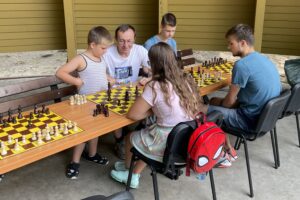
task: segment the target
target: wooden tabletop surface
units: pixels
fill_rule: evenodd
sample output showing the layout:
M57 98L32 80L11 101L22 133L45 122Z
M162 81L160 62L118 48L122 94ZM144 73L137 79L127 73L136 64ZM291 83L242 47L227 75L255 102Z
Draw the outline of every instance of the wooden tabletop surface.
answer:
M95 104L89 101L85 104L81 105L69 105L69 100L67 100L62 102L54 104L48 106L50 110L56 113L66 119L77 123L80 128L84 130L84 131L64 138L59 140L54 141L24 152L19 154L14 155L4 159L0 160L0 174L3 174L26 165L34 162L46 157L52 155L99 136L106 134L123 127L134 123L134 121L130 120L123 116L110 112L109 117L104 117L104 115L99 115L93 118L93 111L96 107ZM206 95L218 90L229 85L230 83L230 78L220 82L200 89L201 95Z

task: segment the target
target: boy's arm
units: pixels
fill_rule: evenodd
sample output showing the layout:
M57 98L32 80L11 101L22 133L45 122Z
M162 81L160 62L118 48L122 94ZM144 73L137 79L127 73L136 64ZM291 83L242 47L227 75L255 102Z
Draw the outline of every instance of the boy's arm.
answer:
M75 77L69 74L72 72L83 69L85 67L85 63L82 57L78 55L70 61L59 68L56 72L56 76L60 79L65 82L76 86L79 87L83 85L83 81L78 77Z

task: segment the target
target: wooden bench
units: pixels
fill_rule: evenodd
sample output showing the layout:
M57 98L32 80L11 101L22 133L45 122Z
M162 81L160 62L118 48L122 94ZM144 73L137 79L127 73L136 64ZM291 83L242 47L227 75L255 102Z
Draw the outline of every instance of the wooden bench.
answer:
M23 108L27 108L34 105L48 102L53 103L60 102L62 98L76 93L76 87L67 85L64 84L54 76L49 77L36 79L16 84L5 86L0 88L0 113L5 114L9 109L16 110L20 106Z

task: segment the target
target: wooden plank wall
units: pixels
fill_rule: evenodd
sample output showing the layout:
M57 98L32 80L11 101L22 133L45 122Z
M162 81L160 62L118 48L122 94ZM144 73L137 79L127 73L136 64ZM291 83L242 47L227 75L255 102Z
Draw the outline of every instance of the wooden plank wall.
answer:
M105 26L114 36L115 29L121 24L127 23L132 25L136 28L137 34L136 43L143 44L146 39L158 32L158 0L121 0L74 0L74 7L75 27L77 43L77 49L86 48L86 44L87 36L89 29L95 26L100 25Z
M199 50L227 50L227 44L224 36L227 30L232 26L238 23L246 23L254 27L255 10L256 0L209 0L211 1L203 0L169 0L168 7L170 12L174 13L178 20L177 30L175 36L179 49L191 48Z
M7 52L30 51L40 50L63 49L67 48L66 47L63 4L62 0L0 0L0 52Z
M263 34L262 47L262 52L269 53L281 54L296 55L300 55L300 0L267 0L266 3L265 17Z

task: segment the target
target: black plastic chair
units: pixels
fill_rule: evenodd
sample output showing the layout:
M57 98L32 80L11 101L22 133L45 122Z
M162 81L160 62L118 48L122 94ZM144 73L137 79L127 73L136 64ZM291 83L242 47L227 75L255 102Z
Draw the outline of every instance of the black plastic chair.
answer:
M84 200L134 200L134 198L132 194L130 192L126 191L121 191L123 192L119 192L115 194L111 195L107 197L106 197L102 195L97 195L85 198L86 199L81 199Z
M268 101L264 107L259 117L256 127L251 131L246 131L238 128L222 126L222 129L227 133L238 137L235 144L235 149L238 149L241 143L245 144L244 145L247 169L249 183L250 193L250 197L254 196L250 166L249 157L248 152L247 141L253 141L260 137L264 136L266 133L270 132L274 158L275 164L275 168L279 167L277 163L278 158L277 154L278 150L277 135L273 130L276 124L276 122L281 114L290 96L290 90L286 90L281 93L281 95Z
M291 95L287 102L287 103L283 111L281 116L278 118L281 119L285 117L289 116L293 114L295 115L296 119L297 130L298 136L299 148L300 146L300 133L299 122L299 118L298 116L300 112L300 83L299 83L295 85L291 88ZM276 133L276 126L274 130Z
M182 173L181 169L186 166L187 153L187 149L190 136L194 130L197 126L196 121L192 121L179 123L173 128L168 137L167 142L166 149L164 153L163 162L159 162L146 157L133 147L130 151L133 153L130 166L127 185L125 189L129 192L132 175L134 164L135 161L140 160L144 161L150 167L153 183L154 192L155 200L159 200L159 194L157 180L157 173L163 174L172 180L177 180ZM214 112L207 116L208 121L214 121L217 125L221 126L223 115L219 112ZM210 179L213 199L216 200L216 195L213 174L212 168L209 172Z

